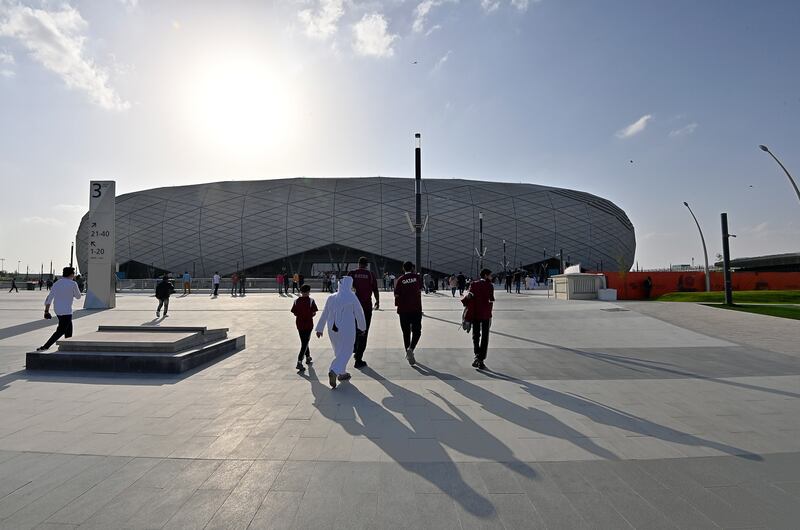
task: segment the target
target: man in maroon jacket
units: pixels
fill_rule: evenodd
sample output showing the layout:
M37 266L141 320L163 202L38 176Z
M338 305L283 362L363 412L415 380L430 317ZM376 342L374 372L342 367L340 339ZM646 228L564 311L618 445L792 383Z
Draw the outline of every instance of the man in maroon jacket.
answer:
M372 301L372 295L375 297L374 309L379 310L379 295L377 277L368 268L368 262L367 258L362 256L358 259L359 267L348 274L353 278L353 284L356 296L360 303L364 312L366 323L366 330L362 333L357 333L354 346L354 356L355 360L354 367L358 369L368 366L363 359L363 355L366 348L369 329L371 322L373 308Z
M480 271L480 280L472 282L464 301L468 308L467 319L472 322L472 335L475 359L471 366L483 370L487 368L484 362L487 356L489 336L494 298L494 288L491 281L491 272L488 268Z
M423 288L421 276L414 271L414 266L410 261L406 261L403 265L404 274L397 279L394 287L395 304L400 321L406 353L406 358L410 365L415 365L414 351L421 335L422 308L421 299L421 292Z

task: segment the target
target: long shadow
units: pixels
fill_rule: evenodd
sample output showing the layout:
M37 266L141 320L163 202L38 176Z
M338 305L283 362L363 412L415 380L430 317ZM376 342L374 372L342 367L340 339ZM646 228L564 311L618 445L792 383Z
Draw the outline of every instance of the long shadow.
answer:
M764 460L760 456L745 450L722 443L709 440L665 426L590 399L573 394L560 392L534 384L530 382L500 373L486 370L480 373L488 377L517 384L534 397L586 417L596 423L610 426L645 436L658 438L665 441L679 443L684 445L708 447L733 456L757 461ZM465 381L466 386L476 386ZM452 386L458 390L457 386Z
M315 406L323 416L338 423L352 436L366 436L403 468L427 481L449 496L467 511L479 517L486 518L496 513L493 504L465 481L457 467L442 445L444 443L465 454L476 453L475 448L466 447L465 440L460 440L456 437L443 442L434 437L432 433L422 435L426 427L421 424L424 419L406 412L404 407L399 410L409 425L398 420L389 410L397 410L395 403L414 401L435 409L444 417L450 416L453 422L459 422L480 437L479 446L493 452L493 456L500 454L506 465L518 472L531 476L536 474L530 467L516 459L507 447L459 411L458 418L451 416L428 400L413 392L401 388L385 380L380 380L392 395L379 404L369 398L351 383L340 385L335 396L347 398L333 409L328 401L333 394L329 388L319 381L313 367L309 367L308 375L302 375L310 381ZM413 438L425 438L431 441L424 462L409 462L410 455L396 440L408 440ZM391 437L373 437L377 429L387 429L392 433ZM381 376L373 372L370 377L377 379ZM448 403L449 407L454 410L454 406Z
M720 384L796 398L800 398L800 394L787 391L707 376L677 368L670 368L666 366L674 366L674 364L660 362L614 354L586 351L549 343L496 331L490 330L491 334L522 341L571 353L586 358L606 363L640 373L646 373L654 371L672 374L684 378L690 378L714 382ZM444 322L460 325L460 323L424 314L423 317Z
M40 319L25 323L15 325L0 329L0 340L5 339L19 335L51 326L55 327L57 323L56 318L50 320ZM109 309L79 309L73 312L73 321L80 318L108 310ZM42 312L43 314L43 305Z
M487 411L495 415L530 431L539 433L552 437L564 439L585 450L599 457L610 460L619 460L619 457L607 449L598 445L589 437L564 423L546 412L529 407L524 407L503 398L479 386L451 374L440 372L420 363L417 363L418 372L424 375L433 376L443 381L462 395L479 404Z

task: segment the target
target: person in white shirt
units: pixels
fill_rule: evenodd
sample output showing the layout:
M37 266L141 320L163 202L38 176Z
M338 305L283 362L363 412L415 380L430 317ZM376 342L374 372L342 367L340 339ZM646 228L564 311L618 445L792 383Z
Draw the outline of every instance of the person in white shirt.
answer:
M213 297L217 297L220 284L220 276L217 270L215 272L212 278L213 290Z
M72 337L73 328L72 325L72 308L73 300L78 300L82 296L77 284L74 280L75 272L73 267L65 267L63 270L63 277L55 283L46 298L45 302L44 319L51 319L52 317L49 310L52 303L58 319L58 325L55 331L44 345L37 349L37 351L46 351L59 339L63 336L66 338Z

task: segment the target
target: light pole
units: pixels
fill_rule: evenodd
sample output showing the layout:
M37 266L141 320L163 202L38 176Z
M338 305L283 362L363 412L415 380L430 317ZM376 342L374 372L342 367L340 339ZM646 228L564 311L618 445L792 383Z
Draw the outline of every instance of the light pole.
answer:
M420 275L422 271L421 248L422 220L421 217L421 133L415 133L415 227L415 258L416 272Z
M800 190L797 185L793 178L786 168L775 155L771 152L767 146L763 145L759 145L759 148L763 151L769 154L781 168L785 173L793 187L796 194L800 201Z
M705 267L704 269L705 273L705 282L706 292L711 292L710 281L710 277L708 261L708 255L706 246L701 228L697 219L695 215L689 205L688 202L684 201L684 204L690 212L697 226L700 235L704 253Z
M0 271L5 272L4 265L5 258L0 258Z
M18 264L15 271L15 275L16 277L19 273L19 270L21 262L21 260L18 260Z
M732 284L730 266L729 237L736 237L728 231L727 213L721 213L721 224L723 252L724 295L724 301L725 305L733 305L732 292Z

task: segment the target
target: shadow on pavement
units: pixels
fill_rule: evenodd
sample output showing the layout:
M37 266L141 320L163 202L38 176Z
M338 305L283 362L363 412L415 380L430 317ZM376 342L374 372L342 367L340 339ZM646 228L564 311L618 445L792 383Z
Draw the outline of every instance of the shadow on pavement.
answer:
M0 340L12 337L51 326L55 329L57 322L55 318L48 320L41 318L33 321L0 329ZM108 310L109 309L79 309L73 312L73 321L80 318ZM41 314L43 314L44 308L43 305Z
M706 376L678 368L673 364L613 354L587 351L544 342L497 331L491 329L490 334L522 341L567 352L594 360L607 363L640 373L662 372L681 377L703 380L746 389L765 392L795 398L800 398L800 393L797 393L734 381ZM427 318L460 326L461 323L423 314Z
M420 395L392 383L368 367L362 372L380 383L391 393L380 404L370 399L351 383L343 384L333 391L319 380L312 366L307 375L302 375L310 381L315 406L323 416L338 423L352 436L365 436L403 468L434 485L470 513L483 518L491 517L496 513L493 504L464 480L459 469L445 449L445 445L463 454L498 461L517 473L530 477L536 476L536 472L526 464L515 457L509 448L441 396L436 396L447 403L450 413ZM452 424L445 433L432 433L430 420L409 410L405 403L419 403L418 410L425 408ZM426 439L426 454L412 462L414 455L397 440ZM377 430L393 433L391 437L374 437ZM395 417L389 410L401 413L406 424ZM332 397L340 401L333 406L330 401ZM464 429L469 433L469 437L463 436ZM445 436L441 441L436 435Z

